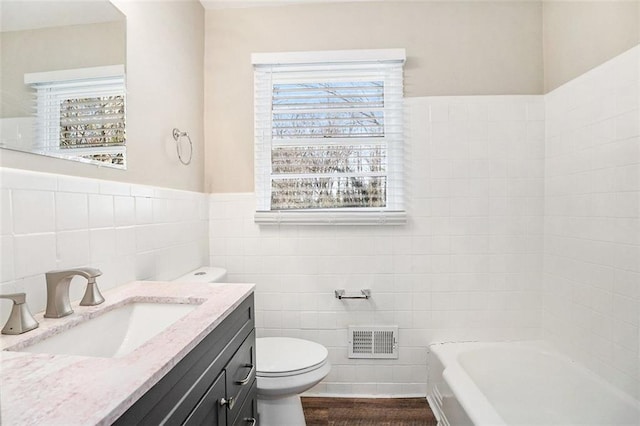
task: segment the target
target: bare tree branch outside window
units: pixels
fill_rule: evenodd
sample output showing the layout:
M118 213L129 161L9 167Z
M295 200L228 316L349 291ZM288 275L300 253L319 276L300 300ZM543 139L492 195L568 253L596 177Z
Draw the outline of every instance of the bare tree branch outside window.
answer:
M387 148L384 142L385 131L384 120L384 83L380 81L347 81L341 82L278 84L273 85L272 134L274 144L272 148L272 177L271 210L334 208L386 207L387 195Z

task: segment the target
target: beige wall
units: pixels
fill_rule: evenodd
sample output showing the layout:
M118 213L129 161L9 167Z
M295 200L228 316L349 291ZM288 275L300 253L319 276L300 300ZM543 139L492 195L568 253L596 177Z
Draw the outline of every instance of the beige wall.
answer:
M550 91L640 43L640 1L613 0L611 1L548 1L543 3L545 93Z
M127 17L127 152L128 170L122 171L7 150L0 150L0 166L105 179L196 191L203 191L203 160L204 134L203 125L204 11L198 0L150 2L123 0L113 1ZM194 145L194 156L191 166L184 166L178 161L171 132L174 126L191 134Z
M210 192L253 191L253 125L252 72L249 60L251 52L302 50L402 47L407 49L406 96L443 95L538 94L553 88L640 42L638 1L584 2L442 2L346 3L207 11L204 23L202 6L196 0L152 2L115 0L127 17L128 156L129 170L120 171L5 150L0 151L0 166L99 178ZM192 134L195 150L193 165L186 167L179 164L170 134L173 127L179 127ZM207 136L205 153L204 122Z
M406 96L457 95L541 94L543 89L542 68L542 3L526 2L448 2L340 3L242 9L206 10L205 73L205 129L206 137L205 190L209 192L232 192L253 191L253 87L250 54L255 52L405 47L407 51L405 88Z

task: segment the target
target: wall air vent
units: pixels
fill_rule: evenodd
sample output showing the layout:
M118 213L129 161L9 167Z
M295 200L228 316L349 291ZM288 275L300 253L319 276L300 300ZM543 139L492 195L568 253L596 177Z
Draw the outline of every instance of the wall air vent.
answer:
M398 359L398 326L349 326L349 358L384 359Z

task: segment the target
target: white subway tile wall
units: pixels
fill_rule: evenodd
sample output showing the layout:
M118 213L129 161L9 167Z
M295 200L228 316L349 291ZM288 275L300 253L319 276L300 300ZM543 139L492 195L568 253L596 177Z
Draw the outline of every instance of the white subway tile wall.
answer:
M640 397L640 121L640 47L636 47L546 95L545 239L543 293L543 324L545 336L558 344L571 355L614 384L636 397Z
M99 287L104 290L135 280L171 280L208 262L208 194L164 189L152 187L3 168L0 172L1 203L0 218L0 293L26 292L28 304L33 313L44 310L46 302L45 272L55 269L91 266L101 269L104 275L98 279ZM81 299L85 286L78 277L71 285L71 300ZM12 306L10 301L0 299L0 323L4 324Z
M328 346L333 367L328 378L312 390L312 394L355 395L425 395L427 347L432 341L479 339L532 339L540 337L543 208L544 106L543 96L406 98L406 188L409 223L405 226L257 226L253 220L255 205L254 194L212 194L210 208L210 265L227 267L231 281L256 283L257 335L305 337ZM347 329L348 325L399 325L399 360L350 360L347 356ZM336 300L332 291L342 288L352 293L370 287L372 300Z

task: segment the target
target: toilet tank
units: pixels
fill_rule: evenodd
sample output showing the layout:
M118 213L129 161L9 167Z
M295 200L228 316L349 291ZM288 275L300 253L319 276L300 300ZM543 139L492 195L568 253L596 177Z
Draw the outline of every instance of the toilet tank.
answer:
M172 281L175 282L224 282L226 278L227 274L226 269L218 267L201 267L182 276Z

